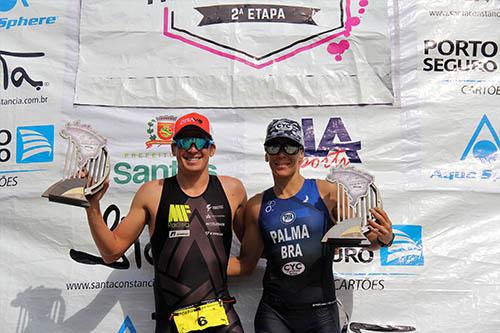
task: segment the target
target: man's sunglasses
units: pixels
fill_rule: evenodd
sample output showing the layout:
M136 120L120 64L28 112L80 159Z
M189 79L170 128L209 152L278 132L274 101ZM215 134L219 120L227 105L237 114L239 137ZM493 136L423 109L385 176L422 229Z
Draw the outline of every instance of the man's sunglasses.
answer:
M275 143L271 143L264 145L265 150L267 154L272 155L277 155L282 149L286 154L290 155L294 155L298 153L301 147L299 145L291 143L281 143L277 142Z
M188 137L183 137L185 138L180 138L173 141L174 144L178 147L185 150L189 150L193 144L197 150L205 149L207 148L214 143L213 140L207 139L208 138Z

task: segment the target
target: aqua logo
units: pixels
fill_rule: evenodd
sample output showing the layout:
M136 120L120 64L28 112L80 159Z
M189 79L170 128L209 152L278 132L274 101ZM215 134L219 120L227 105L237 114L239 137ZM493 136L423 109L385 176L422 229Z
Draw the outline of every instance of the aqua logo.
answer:
M490 163L494 161L498 158L500 147L500 140L497 133L486 115L483 115L467 145L460 159L465 161L471 154L476 159L484 163Z
M393 225L393 231L395 235L395 238L392 246L387 248L380 249L381 266L424 266L424 261L422 239L422 226L416 225Z
M432 179L445 179L451 181L459 180L460 181L472 181L495 182L500 179L500 172L494 165L498 163L500 152L500 140L497 132L486 115L483 115L464 149L460 158L462 162L457 164L456 168L450 169L437 169L433 171L430 177Z
M54 135L54 125L43 125L41 126L26 126L17 128L16 139L16 163L36 163L53 162Z
M7 12L11 10L17 5L18 1L19 0L0 0L0 12ZM22 0L20 1L24 7L29 7L29 4L27 0Z

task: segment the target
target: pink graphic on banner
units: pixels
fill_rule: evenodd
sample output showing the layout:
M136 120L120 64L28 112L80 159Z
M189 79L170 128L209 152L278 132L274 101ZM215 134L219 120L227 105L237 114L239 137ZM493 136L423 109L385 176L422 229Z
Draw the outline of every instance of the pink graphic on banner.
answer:
M332 43L328 45L327 51L331 54L336 55L335 58L338 62L342 60L342 55L350 46L349 42L346 40L342 40L338 43Z
M361 23L360 18L351 14L351 0L345 0L345 8L343 8L343 14L345 14L345 22L339 31L331 31L327 34L323 33L305 39L292 45L294 47L285 48L270 53L269 57L262 57L250 56L246 53L241 51L229 48L221 48L219 44L215 43L211 44L207 42L207 38L202 38L193 34L186 34L182 35L177 31L182 31L182 29L176 29L173 24L174 12L167 7L164 10L164 36L177 40L212 54L235 61L256 69L262 69L272 65L289 59L303 52L308 51L324 44L331 42L327 48L327 52L334 55L336 61L341 61L344 53L350 48L350 44L347 40L343 39L337 43L332 41L340 37L350 38L352 29ZM361 0L358 4L362 7L368 6L368 0ZM365 12L363 8L358 12L362 15ZM235 52L229 52L230 49Z
M359 5L362 7L364 7L368 6L368 0L361 0L359 3ZM366 8L360 8L358 12L360 13L358 14L364 14L366 10L364 9Z
M328 45L327 51L331 54L335 55L335 61L342 61L342 55L346 50L350 48L350 43L346 40L342 40L338 43L332 43ZM361 21L359 17L349 17L346 22L345 26L346 28L344 32L344 37L349 37L353 27L359 25ZM362 7L368 6L368 0L361 0L358 4ZM365 13L365 8L362 8L358 11L360 15Z

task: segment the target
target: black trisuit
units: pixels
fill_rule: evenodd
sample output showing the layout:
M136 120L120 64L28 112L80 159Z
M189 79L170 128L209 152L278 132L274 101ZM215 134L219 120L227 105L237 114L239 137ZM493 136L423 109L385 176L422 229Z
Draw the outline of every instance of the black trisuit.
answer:
M154 315L156 322L156 328L155 333L172 333L177 332L171 313L177 309L198 304L202 301L216 299L231 300L227 287L227 267L232 237L232 219L231 208L220 181L216 176L210 176L208 186L204 193L197 197L191 197L183 193L175 177L165 178L154 231L151 240L155 272L154 290L156 311ZM224 305L229 321L229 325L204 330L204 332L226 332L230 333L243 332L240 321L231 303L227 301Z

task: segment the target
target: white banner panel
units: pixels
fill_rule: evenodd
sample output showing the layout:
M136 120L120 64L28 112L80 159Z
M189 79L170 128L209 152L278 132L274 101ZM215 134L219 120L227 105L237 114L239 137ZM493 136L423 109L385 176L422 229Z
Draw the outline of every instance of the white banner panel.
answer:
M79 61L75 102L80 104L131 106L202 107L240 107L302 105L328 105L370 103L392 103L387 10L385 2L342 0L292 1L276 0L262 2L254 0L235 1L191 0L146 1L120 0L109 1L83 0L82 5Z
M176 117L195 110L211 118L218 152L210 161L209 173L241 178L250 196L273 185L270 169L264 159L263 144L266 126L273 118L288 117L296 120L304 127L305 159L300 169L305 176L324 178L331 164L349 164L373 174L396 235L393 247L376 251L344 247L335 255L333 270L344 332L496 333L500 325L500 249L500 212L498 205L500 115L498 57L500 6L499 0L394 1L390 3L395 92L401 109L386 105L250 108L258 105L321 104L391 102L387 33L385 1L186 1L162 0L124 1L82 1L82 18L78 6L68 1L0 0L0 331L10 333L95 332L132 333L153 331L152 257L148 232L144 232L117 262L106 266L98 254L82 209L53 203L40 196L48 186L61 179L67 143L58 133L69 120L79 119L107 137L111 160L110 187L101 204L107 227L113 230L126 215L135 192L146 181L171 176L177 172L177 161L170 155L171 127ZM253 319L262 291L263 259L252 276L230 279L229 287L246 332L253 332ZM341 28L312 38L314 47L305 48L304 30L315 32L321 26L347 26L348 3L351 17L361 19L348 34L335 36ZM122 105L115 107L73 105L76 89L78 103ZM159 108L165 105L197 105L203 109ZM267 56L276 47L272 65L251 55ZM290 35L298 38L289 55L283 48L291 44ZM210 106L248 106L246 109L209 108ZM304 15L296 16L290 7L299 8ZM239 244L234 241L232 251L237 255ZM139 105L156 106L148 108L123 107Z
M417 14L401 26L403 36L408 34L416 36L416 40L405 44L402 51L406 56L405 62L416 65L416 69L408 68L402 77L403 89L403 102L407 107L408 144L407 157L414 167L408 171L408 189L445 189L499 192L500 168L500 67L500 30L489 26L500 24L500 3L496 1L460 1L451 3L426 1L406 3L409 12Z

